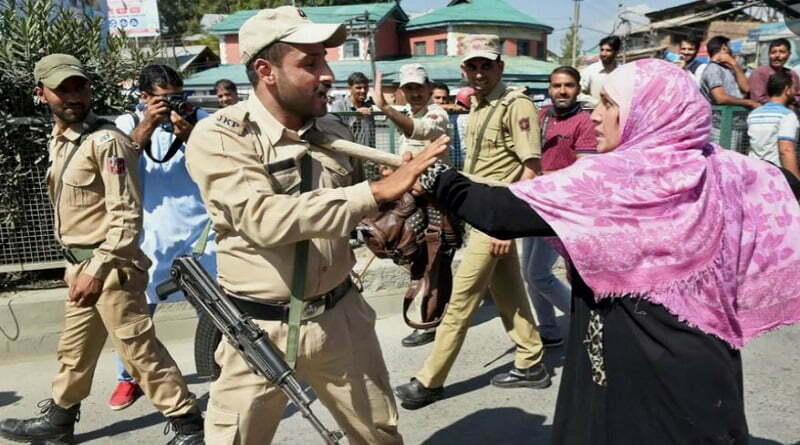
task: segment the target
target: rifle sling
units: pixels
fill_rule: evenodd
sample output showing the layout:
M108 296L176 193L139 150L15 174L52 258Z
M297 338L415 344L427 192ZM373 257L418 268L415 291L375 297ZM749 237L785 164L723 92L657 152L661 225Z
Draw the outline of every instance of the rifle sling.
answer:
M303 310L308 259L309 245L309 239L296 243L295 256L291 288L288 329L285 359L290 368L294 369L296 364L298 349L300 321ZM300 169L301 179L300 190L301 194L311 190L312 172L311 155L308 153L301 158Z

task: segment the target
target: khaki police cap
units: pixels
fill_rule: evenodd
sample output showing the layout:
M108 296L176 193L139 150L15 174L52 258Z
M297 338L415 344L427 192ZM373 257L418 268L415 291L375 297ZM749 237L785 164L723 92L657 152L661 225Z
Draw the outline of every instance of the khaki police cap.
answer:
M425 69L421 64L417 63L403 65L400 70L400 87L410 83L415 83L423 85L427 83L429 78Z
M461 59L463 64L464 63L471 59L478 58L485 58L491 60L496 60L500 55L500 43L498 35L472 35L465 38L464 49L465 57Z
M277 41L288 43L307 44L323 43L325 47L336 47L342 44L347 36L346 27L342 24L317 24L308 19L304 12L298 8L290 6L283 6L275 9L264 9L246 21L240 29L239 34L239 40L242 60L246 65L260 50Z
M42 58L35 64L34 71L34 78L38 85L39 82L51 89L56 89L67 79L71 77L79 77L89 80L80 61L73 56L65 54L52 54Z

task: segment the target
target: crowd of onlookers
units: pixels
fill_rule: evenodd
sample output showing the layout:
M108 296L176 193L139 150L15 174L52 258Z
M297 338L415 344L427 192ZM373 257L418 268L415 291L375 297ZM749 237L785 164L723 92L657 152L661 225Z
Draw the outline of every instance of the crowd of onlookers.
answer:
M768 63L750 71L739 63L731 48L730 39L724 36L716 36L705 42L709 60L703 62L697 58L702 45L700 39L687 37L680 42L678 60L674 63L684 69L694 80L709 103L716 106L738 106L750 109L749 113L738 111L732 113L730 125L730 148L782 167L800 177L797 161L798 118L795 110L800 98L800 79L795 71L785 67L792 54L791 43L782 37L771 42L768 51ZM589 108L596 105L606 76L619 66L618 58L621 42L617 36L609 36L600 41L599 60L583 70L582 91L581 99ZM712 115L712 140L719 142L723 125L723 115L717 108Z

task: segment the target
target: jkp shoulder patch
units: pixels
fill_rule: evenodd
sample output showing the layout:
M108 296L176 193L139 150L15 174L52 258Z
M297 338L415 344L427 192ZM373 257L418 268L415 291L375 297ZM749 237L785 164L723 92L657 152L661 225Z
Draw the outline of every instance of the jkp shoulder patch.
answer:
M108 158L106 167L108 171L113 174L121 175L125 173L125 162L124 158L117 157L116 155L113 155Z
M528 117L524 117L519 119L518 124L519 122L519 126L522 131L528 131L530 127L530 122Z
M235 109L231 110L227 110L218 112L214 115L215 123L217 126L233 132L239 135L243 134L245 129L244 121L246 120L248 114L246 110Z
M221 115L217 117L217 124L226 127L228 127L234 130L239 130L241 123L233 119L226 116Z

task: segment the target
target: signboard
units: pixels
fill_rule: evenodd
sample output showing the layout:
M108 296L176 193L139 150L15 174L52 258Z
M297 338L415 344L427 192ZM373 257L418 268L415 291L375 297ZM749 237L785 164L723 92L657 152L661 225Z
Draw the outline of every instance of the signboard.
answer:
M160 33L160 24L158 11L157 0L104 0L104 10L107 20L108 28L110 33L114 34L118 33L120 29L124 30L129 37L145 37L158 36Z

